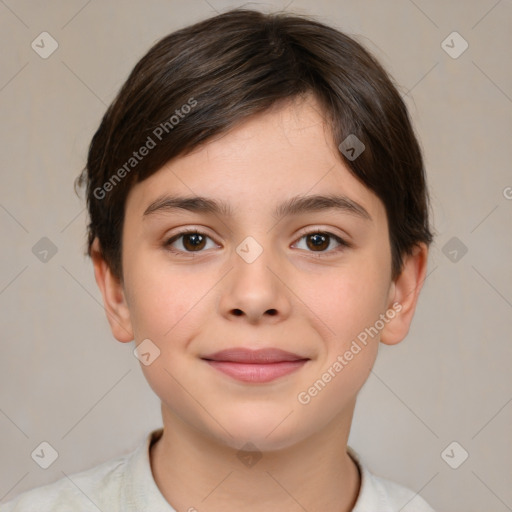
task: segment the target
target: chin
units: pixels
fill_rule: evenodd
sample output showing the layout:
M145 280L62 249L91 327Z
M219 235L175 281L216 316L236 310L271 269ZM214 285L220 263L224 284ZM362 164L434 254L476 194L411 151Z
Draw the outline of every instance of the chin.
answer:
M279 412L265 411L253 409L249 411L239 408L228 415L224 415L222 420L218 417L220 424L225 425L231 436L215 423L215 437L224 444L239 451L245 445L249 443L253 445L261 452L285 449L299 442L307 436L306 426L303 421L299 426L297 412L290 408L285 410L279 409Z

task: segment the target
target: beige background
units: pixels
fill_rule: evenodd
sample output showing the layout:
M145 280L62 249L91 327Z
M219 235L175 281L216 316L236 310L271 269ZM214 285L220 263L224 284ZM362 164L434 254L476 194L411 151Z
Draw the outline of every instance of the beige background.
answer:
M438 511L512 511L512 376L512 273L511 266L512 186L511 159L512 111L512 73L510 62L512 7L510 0L435 1L409 0L373 1L285 0L266 4L255 2L244 5L269 11L287 7L288 11L313 14L356 36L375 53L400 83L424 149L432 197L437 238L432 248L428 276L409 337L397 347L382 346L375 369L360 395L350 441L372 470L420 492ZM107 106L135 63L157 39L178 28L242 3L219 0L75 1L31 2L24 0L0 1L0 173L0 225L2 245L0 273L1 351L0 364L0 502L37 485L44 484L132 450L150 430L161 425L159 403L145 381L130 344L120 344L111 337L90 263L82 254L85 240L85 204L73 193L73 180L84 164L87 146ZM44 471L31 459L31 452L44 440L60 453L54 464ZM44 60L31 47L31 42L45 30L60 44L56 52ZM453 31L458 31L470 47L455 60L440 45ZM49 238L58 250L45 264L36 257L32 248L43 237ZM458 469L452 469L440 455L453 440L459 443L448 460L458 461L464 448L470 456ZM457 262L448 242L455 236L468 250Z

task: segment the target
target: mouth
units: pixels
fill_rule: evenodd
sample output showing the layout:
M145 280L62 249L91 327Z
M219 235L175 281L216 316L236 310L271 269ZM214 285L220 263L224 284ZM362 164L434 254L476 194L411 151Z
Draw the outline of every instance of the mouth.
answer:
M243 382L262 383L269 382L294 372L301 368L309 359L294 353L288 352L278 349L265 349L253 350L242 348L233 348L214 353L201 358L214 368L235 379Z

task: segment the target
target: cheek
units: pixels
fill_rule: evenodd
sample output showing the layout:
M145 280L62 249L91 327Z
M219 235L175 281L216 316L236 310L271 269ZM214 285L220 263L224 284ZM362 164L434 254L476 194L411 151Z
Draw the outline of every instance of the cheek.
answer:
M157 344L164 343L165 339L173 335L175 329L199 301L202 294L194 279L179 270L170 273L170 266L166 267L144 258L133 258L126 274L130 292L129 308L132 325L136 339L141 340L145 338L154 339Z
M373 325L385 308L388 288L389 284L384 270L379 268L370 260L360 265L351 265L332 273L324 282L324 292L311 295L314 309L331 329L331 333L340 345L338 349L364 329Z
M336 278L329 279L327 292L312 298L315 305L312 309L318 313L318 319L314 318L314 329L321 334L324 344L314 374L302 383L301 393L296 397L300 407L304 407L303 412L309 417L328 422L340 411L348 407L368 378L377 357L380 336L374 326L383 312L386 282L366 265L359 269L353 266L336 274Z

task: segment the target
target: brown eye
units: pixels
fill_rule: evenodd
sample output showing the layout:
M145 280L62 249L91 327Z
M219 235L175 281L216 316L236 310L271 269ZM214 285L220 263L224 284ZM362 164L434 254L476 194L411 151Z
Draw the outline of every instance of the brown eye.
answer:
M206 245L208 240L211 240L210 237L195 230L188 230L177 234L165 242L164 246L173 253L182 254L202 252Z
M333 252L345 248L350 247L349 243L334 234L328 232L312 231L314 232L304 233L299 240L306 239L306 249L308 252L325 253ZM333 240L339 246L329 250L331 244Z
M196 233L191 234L187 234L183 235L183 246L188 250L193 251L200 250L204 247L206 238L201 235L202 234Z
M307 235L306 234L307 246L313 250L318 250L322 251L326 249L329 245L329 236L322 233L315 233Z

